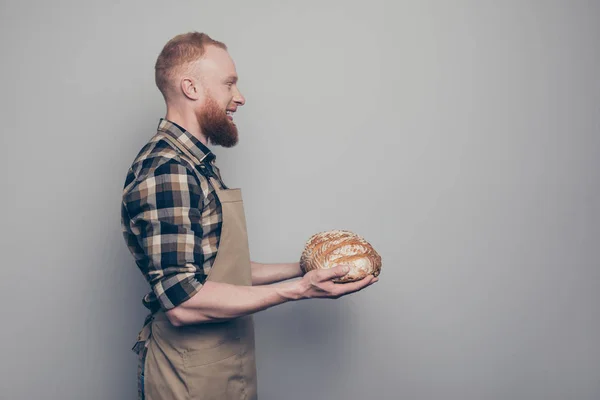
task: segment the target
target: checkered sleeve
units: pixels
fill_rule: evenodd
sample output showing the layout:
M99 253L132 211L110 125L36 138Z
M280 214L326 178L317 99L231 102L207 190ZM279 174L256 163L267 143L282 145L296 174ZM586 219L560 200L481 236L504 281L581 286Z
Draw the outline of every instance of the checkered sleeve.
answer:
M203 230L201 222L203 199L203 192L195 175L177 159L170 159L155 168L145 176L137 181L135 185L124 199L130 220L130 229L135 235L139 245L145 254L145 276L163 310L169 310L184 302L196 294L206 279L206 274L203 268L204 258L202 247Z

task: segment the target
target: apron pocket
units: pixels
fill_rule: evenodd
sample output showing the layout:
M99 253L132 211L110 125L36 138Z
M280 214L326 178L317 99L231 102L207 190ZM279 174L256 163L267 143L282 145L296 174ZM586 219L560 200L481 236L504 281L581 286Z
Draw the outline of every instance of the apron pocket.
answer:
M244 354L239 338L234 341L228 341L216 347L199 350L186 351L182 354L188 391L191 399L213 400L238 400L246 398L246 380L243 373L242 365Z
M234 356L242 352L240 338L236 338L225 342L215 347L195 350L189 350L182 353L184 367L187 368L199 367L212 364Z

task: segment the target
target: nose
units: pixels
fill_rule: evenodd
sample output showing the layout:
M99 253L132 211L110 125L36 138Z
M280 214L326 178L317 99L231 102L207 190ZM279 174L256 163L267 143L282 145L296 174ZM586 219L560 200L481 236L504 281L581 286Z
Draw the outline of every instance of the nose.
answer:
M234 94L233 100L238 106L242 106L244 105L246 101L240 90L236 87L235 96Z

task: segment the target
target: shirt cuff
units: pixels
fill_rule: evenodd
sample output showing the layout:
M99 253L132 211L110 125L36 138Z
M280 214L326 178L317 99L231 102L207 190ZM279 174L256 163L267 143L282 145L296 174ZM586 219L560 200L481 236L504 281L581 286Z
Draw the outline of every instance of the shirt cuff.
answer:
M157 298L159 303L163 310L167 311L176 307L193 297L199 291L202 286L202 284L197 278L195 274L189 273L183 273L171 276L154 285L153 290Z

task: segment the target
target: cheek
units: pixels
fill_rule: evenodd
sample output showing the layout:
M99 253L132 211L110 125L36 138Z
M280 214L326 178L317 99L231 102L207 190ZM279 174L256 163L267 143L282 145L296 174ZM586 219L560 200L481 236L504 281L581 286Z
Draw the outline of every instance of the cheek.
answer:
M216 102L221 109L224 110L228 107L231 101L231 98L228 93L224 93L214 99Z
M226 103L231 97L232 99L232 91L228 86L224 85L217 91L219 92L215 93L215 97L220 104L222 103Z

